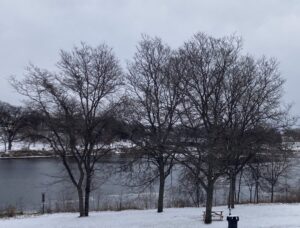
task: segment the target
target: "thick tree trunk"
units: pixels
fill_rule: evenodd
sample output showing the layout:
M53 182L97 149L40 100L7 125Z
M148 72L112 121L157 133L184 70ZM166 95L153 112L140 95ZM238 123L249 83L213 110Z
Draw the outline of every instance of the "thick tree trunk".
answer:
M236 186L236 174L232 174L231 176L230 185L230 195L229 200L230 198L229 204L230 208L234 208L235 206L235 202Z
M159 213L163 212L164 191L165 183L165 178L164 167L162 167L160 168L159 183L159 190L158 203L158 207L157 212Z
M7 143L8 142L4 141L4 152L7 152Z
M79 211L80 217L84 217L85 216L84 205L84 199L83 190L79 187L77 188L78 196L78 201Z
M8 151L11 151L12 147L12 140L8 140Z
M212 218L211 214L212 210L213 200L214 182L213 181L209 181L207 186L206 193L206 204L205 221L204 219L205 224L210 224L212 222Z
M90 178L87 178L86 182L85 195L85 199L84 204L85 202L84 209L84 216L89 216L89 203L91 188L91 182Z

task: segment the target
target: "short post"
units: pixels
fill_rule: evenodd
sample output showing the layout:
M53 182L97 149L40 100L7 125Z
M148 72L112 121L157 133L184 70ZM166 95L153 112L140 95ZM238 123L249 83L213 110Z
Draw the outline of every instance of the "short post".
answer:
M237 228L238 226L239 217L237 216L229 215L231 216L227 216L228 226L228 228Z
M44 214L45 210L45 193L42 193L42 214Z

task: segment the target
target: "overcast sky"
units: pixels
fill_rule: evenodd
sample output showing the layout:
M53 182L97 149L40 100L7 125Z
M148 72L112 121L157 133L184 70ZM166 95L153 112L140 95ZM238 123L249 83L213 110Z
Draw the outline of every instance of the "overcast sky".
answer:
M288 103L294 103L293 113L300 114L300 0L294 0L207 0L97 0L0 0L0 96L0 100L16 104L22 99L13 91L6 79L11 75L21 76L29 62L44 68L53 69L58 59L58 53L60 49L70 50L73 46L78 44L82 41L94 46L104 42L113 47L116 53L123 63L130 59L134 53L136 44L142 33L160 37L174 48L179 46L197 32L203 32L218 37L235 33L243 37L244 43L244 51L256 56L265 55L269 57L275 57L279 60L282 76L286 79L284 100Z

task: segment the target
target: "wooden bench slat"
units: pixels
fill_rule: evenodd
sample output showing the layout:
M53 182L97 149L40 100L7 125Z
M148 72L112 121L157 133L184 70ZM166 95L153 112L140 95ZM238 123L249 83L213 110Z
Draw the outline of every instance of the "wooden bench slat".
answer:
M210 212L212 213L212 220L222 221L223 219L223 211L214 211ZM205 217L206 213L207 212L203 211L203 220L205 220Z

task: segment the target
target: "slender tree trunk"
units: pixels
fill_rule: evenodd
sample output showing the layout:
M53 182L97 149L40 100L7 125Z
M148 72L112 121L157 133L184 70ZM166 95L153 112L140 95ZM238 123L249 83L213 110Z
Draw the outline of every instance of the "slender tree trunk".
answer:
M235 172L232 176L231 181L231 197L230 204L230 208L234 208L235 206L235 202L236 186L236 175Z
M196 181L196 206L199 207L200 207L200 188L199 183L200 182Z
M288 190L287 179L287 175L285 175L285 201L287 204L288 200L287 202L288 196Z
M271 188L271 203L275 202L274 201L274 186L272 183Z
M164 195L165 179L164 166L163 166L158 169L160 169L159 172L160 172L159 179L159 190L158 203L158 207L157 212L159 213L163 212L164 199Z
M259 193L258 190L259 192L258 184L259 186L258 181L256 181L255 186L255 195L256 203L259 203Z
M209 179L206 191L206 205L205 220L205 224L210 224L212 222L212 218L211 214L212 210L213 200L214 182L210 180Z
M240 203L240 197L241 189L241 185L243 173L243 169L242 168L239 178L238 192L237 197L237 203Z

